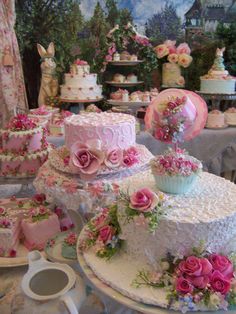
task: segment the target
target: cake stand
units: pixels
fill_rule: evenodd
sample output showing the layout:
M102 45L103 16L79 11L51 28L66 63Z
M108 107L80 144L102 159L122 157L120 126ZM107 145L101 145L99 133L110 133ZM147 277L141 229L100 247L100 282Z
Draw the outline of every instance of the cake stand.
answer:
M134 66L139 64L145 61L143 60L138 60L134 61L130 60L121 60L119 61L109 61L108 63L112 65L119 66Z
M236 100L236 93L229 94L219 93L220 94L214 93L210 93L199 91L195 91L196 93L202 97L207 101L207 100L211 100L212 102L212 109L216 109L218 110L220 109L220 105L221 101L227 101L227 103L231 102L235 100Z
M30 177L19 178L15 177L0 177L0 185L19 185L21 186L19 191L17 192L17 196L20 197L27 197L34 194L35 190L32 184L35 178L35 176L32 176ZM3 191L6 192L6 191L7 190Z
M131 110L133 114L135 114L137 110L141 107L147 107L151 102L133 101L124 101L108 100L107 102L113 106L114 106L118 107L122 109L123 107L127 108Z
M143 82L145 81L130 82L126 82L120 83L122 82L109 81L104 82L112 86L117 87L131 87L145 83Z
M79 108L78 107L78 112L85 109L84 106L84 104L87 104L101 101L103 98L102 96L101 98L91 99L78 100L65 98L61 98L59 99L60 103L64 103L68 104L66 106L66 111L71 105L72 104L78 104Z

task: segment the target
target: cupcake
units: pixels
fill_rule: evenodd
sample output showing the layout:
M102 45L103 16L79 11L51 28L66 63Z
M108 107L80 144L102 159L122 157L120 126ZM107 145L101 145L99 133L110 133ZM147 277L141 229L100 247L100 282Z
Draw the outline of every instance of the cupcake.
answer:
M128 81L126 82L133 83L137 83L138 79L136 75L134 74L129 74L126 79Z
M113 80L114 82L119 83L124 83L125 79L125 76L121 74L118 73L114 75Z
M125 61L131 60L130 59L131 55L128 53L130 52L124 51L122 52L121 52L120 56L120 60Z
M183 151L179 149L176 151L170 149L162 155L156 156L151 162L151 166L152 172L154 176L157 188L164 192L175 194L183 194L191 190L196 182L198 176L201 172L202 168L202 165L200 161L193 157L188 155Z

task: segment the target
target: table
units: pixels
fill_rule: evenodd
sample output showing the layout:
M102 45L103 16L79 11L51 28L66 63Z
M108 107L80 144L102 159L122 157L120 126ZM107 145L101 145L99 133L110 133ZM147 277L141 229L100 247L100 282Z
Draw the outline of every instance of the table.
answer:
M228 128L219 130L203 129L199 136L188 142L187 142L180 146L183 147L193 156L197 158L203 162L204 168L205 170L217 175L220 175L221 173L236 170L236 127L228 127ZM137 136L137 143L145 145L151 152L155 155L159 154L163 152L167 149L167 145L158 141L154 138L147 132L141 131ZM52 143L58 147L64 144L64 137L49 137L48 139L50 143Z
M198 91L196 91L196 93L206 100L211 100L212 104L211 109L216 109L220 110L220 105L221 101L225 101L227 104L236 100L236 93L230 94L225 94L219 93L221 94L215 94ZM225 109L229 108L229 105L228 105L223 109Z

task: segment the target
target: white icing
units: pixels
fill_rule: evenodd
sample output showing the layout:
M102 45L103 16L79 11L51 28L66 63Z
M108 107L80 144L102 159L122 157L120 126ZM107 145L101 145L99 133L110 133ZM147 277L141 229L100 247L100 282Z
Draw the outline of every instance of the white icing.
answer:
M202 78L200 80L201 82L200 91L208 93L219 94L234 94L235 92L235 85L236 79L216 79L208 78L210 79Z
M65 74L65 84L66 86L75 87L89 87L93 87L97 85L97 74L90 74L82 75L82 76L78 74Z

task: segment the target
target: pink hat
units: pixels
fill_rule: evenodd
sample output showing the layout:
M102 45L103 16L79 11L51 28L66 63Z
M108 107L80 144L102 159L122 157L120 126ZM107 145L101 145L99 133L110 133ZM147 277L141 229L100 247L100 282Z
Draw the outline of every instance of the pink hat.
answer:
M167 143L176 142L183 140L189 140L198 135L205 125L207 117L207 106L204 100L199 96L193 92L181 89L168 89L163 91L152 101L147 110L145 118L145 124L147 129L151 129L153 131L153 135L159 140Z

